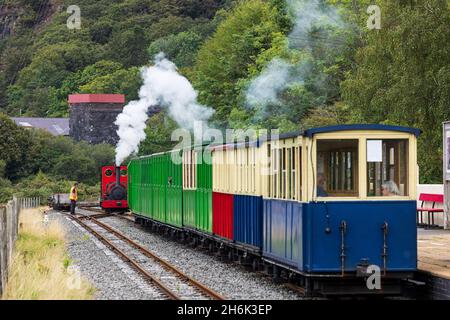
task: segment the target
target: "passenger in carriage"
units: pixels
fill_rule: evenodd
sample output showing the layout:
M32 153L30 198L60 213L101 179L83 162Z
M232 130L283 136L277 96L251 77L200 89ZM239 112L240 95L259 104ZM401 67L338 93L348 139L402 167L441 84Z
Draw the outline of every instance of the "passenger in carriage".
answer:
M383 196L399 196L400 194L399 188L398 188L397 184L393 181L389 180L384 182L381 187Z
M325 189L326 187L326 178L324 174L323 173L319 173L317 177L317 197L328 197L328 194Z

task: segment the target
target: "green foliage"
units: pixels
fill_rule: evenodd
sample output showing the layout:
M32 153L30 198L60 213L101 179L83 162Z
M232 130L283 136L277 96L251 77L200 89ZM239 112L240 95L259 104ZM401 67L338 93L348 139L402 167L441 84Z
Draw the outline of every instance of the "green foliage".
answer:
M110 47L108 56L109 58L119 62L126 66L139 66L144 65L147 61L147 56L145 52L147 41L144 29L138 26L130 26L125 30L119 30L112 35L108 45Z
M0 155L0 203L10 200L13 194L26 197L39 196L45 199L53 193L62 192L67 193L72 182L76 180L81 182L81 194L91 199L98 195L100 176L100 168L105 165L110 165L114 159L114 150L112 146L104 144L93 146L83 143L76 143L65 137L55 137L42 130L27 130L18 126L7 116L0 114L0 147L2 151Z
M192 20L186 19L181 20L177 25L177 30L184 30L178 33L173 32L159 38L151 43L147 51L151 61L157 53L164 52L168 58L174 62L178 68L186 68L191 67L195 64L198 51L200 47L208 37L210 37L215 30L217 26L223 19L223 11L220 11L212 20L198 19L194 23ZM172 19L178 19L174 17L169 17L160 21L165 23L164 24ZM171 26L166 26L167 29L161 31L161 35L174 27ZM180 28L180 22L183 27L184 28Z
M3 178L5 176L6 170L6 161L2 160L0 160L0 178Z
M45 7L46 1L8 0L8 5L16 8L13 34L0 41L0 111L13 115L22 114L34 116L67 116L67 95L73 93L125 93L128 101L136 99L141 82L139 68L149 63L155 54L164 51L193 83L201 102L215 109L213 124L220 127L249 128L279 128L283 131L331 124L359 122L396 124L419 127L424 131L418 145L421 182L439 182L441 178L441 122L450 119L449 99L450 77L449 60L450 40L448 3L443 0L390 1L386 0L319 0L324 4L336 5L345 23L345 29L314 28L299 47L287 39L294 22L286 0L247 0L243 1L221 0L97 0L77 0L82 10L82 29L69 31L66 26L68 0L60 1L64 9L53 13ZM0 143L0 178L3 164L2 190L10 190L8 179L13 182L42 170L45 174L63 179L80 179L93 184L98 163L108 163L113 157L112 148L108 147L95 155L97 149L62 138L53 138L41 132L28 132L15 126L0 114L0 138L8 134ZM265 106L247 106L246 93L253 80L260 75L275 57L295 66L296 80L278 94L278 102ZM145 154L166 150L173 144L169 136L176 126L164 113L151 118L146 129L147 139L142 143L140 153ZM366 25L368 15L366 11L369 4L379 4L382 14L382 30L367 30Z
M302 129L306 129L325 126L345 124L355 122L360 122L353 118L350 108L345 104L341 102L338 102L334 104L329 106L322 106L314 108L309 112L307 116L302 119L301 125Z
M96 175L95 171L96 167L94 162L92 159L76 154L66 155L60 157L58 162L53 169L53 173L57 176L65 176L71 180L77 180L88 181L92 183Z
M4 177L14 182L25 178L30 175L35 174L41 171L63 180L76 180L90 184L96 184L100 178L100 168L105 165L110 165L114 160L115 151L113 147L107 144L91 145L84 142L76 143L69 138L61 136L55 137L43 130L27 130L18 126L11 120L7 116L0 114L0 148L2 148L0 155L0 177Z
M146 132L146 139L142 142L140 146L139 155L146 155L166 151L171 149L177 142L171 141L171 134L177 127L176 123L172 120L163 112L156 114L149 119L147 125L145 132Z
M20 166L28 161L29 157L27 152L31 144L31 140L25 129L19 127L7 116L0 113L0 159L6 164L5 166L6 170L5 177L9 179L13 179L28 174L25 172L21 171Z
M16 83L8 88L7 92L9 104L8 109L10 113L18 114L20 109L24 113L31 116L46 116L47 112L50 108L52 101L52 95L56 89L62 86L63 81L73 72L86 65L88 65L96 60L95 50L92 46L79 42L69 42L69 43L49 45L39 50L34 54L31 64L20 71Z
M198 34L191 32L182 32L176 35L170 35L166 37L158 39L151 44L148 49L148 53L151 59L160 52L164 52L168 58L176 64L179 68L191 66L194 64L196 57L197 51L199 47L203 40Z
M149 63L147 50L150 43L157 41L161 44L165 42L159 39L173 36L192 29L192 34L186 46L179 50L181 64L193 64L196 49L205 38L213 31L215 24L210 22L214 17L217 10L228 5L230 1L218 0L197 1L161 0L118 0L114 1L104 0L93 1L87 0L78 0L76 4L81 8L81 30L69 30L66 25L69 15L65 9L73 2L65 0L56 3L45 1L8 0L8 5L12 8L15 21L11 25L13 29L11 35L0 41L0 110L10 115L47 116L58 117L67 115L67 95L71 93L85 92L94 93L125 93L129 100L136 99L139 82L137 68ZM119 69L89 78L89 71L109 69L105 62L121 65ZM51 10L50 3L53 8L61 6L59 10ZM8 22L8 17L4 20L0 13L0 20Z
M240 90L239 81L246 78L250 75L259 55L265 51L271 49L275 43L280 43L279 38L283 37L281 28L276 22L278 13L276 9L266 2L261 0L252 0L239 3L219 26L214 36L203 45L199 52L195 69L194 83L199 92L200 101L216 108L215 119L219 124L226 124L226 119L233 107L237 106Z
M10 200L11 200L14 193L14 188L12 187L12 183L7 179L1 178L0 176L0 204L6 203Z
M83 91L82 87L100 78L109 76L110 75L123 70L122 64L113 61L105 60L101 60L81 70L73 73L65 79L60 87L55 91L55 98L48 111L49 116L55 117L68 116L67 99L69 94L80 93L97 93L90 90ZM126 78L117 80L113 85L119 86L123 84L126 86L133 84L127 76ZM134 92L132 98L137 94ZM120 93L116 91L111 93ZM109 93L111 92L102 92L100 93Z
M79 87L79 91L82 93L112 93L125 94L128 101L138 99L138 93L142 83L139 70L136 66L129 69L122 69L100 76L94 78L89 82Z
M100 181L100 177L101 167L113 163L115 154L112 146L105 144L95 145L90 145L84 142L76 143L67 138L60 137L56 143L49 146L49 149L57 151L57 156L53 158L54 160L47 172L51 173L55 176L67 180L75 180L89 184L94 184Z
M14 194L19 197L41 197L41 201L46 201L52 194L59 193L69 193L74 181L57 179L57 178L47 175L39 171L35 176L30 177L18 183L14 188ZM100 186L98 182L94 185L88 185L84 183L79 183L78 190L79 201L98 201Z
M342 85L343 94L351 109L365 122L384 123L418 127L424 131L418 145L419 151L418 156L422 183L442 182L442 135L441 122L450 119L449 97L450 79L450 32L448 27L450 23L450 13L446 1L437 0L408 2L406 3L383 0L378 2L383 13L382 29L377 31L367 31L364 39L367 44L356 53L356 66Z

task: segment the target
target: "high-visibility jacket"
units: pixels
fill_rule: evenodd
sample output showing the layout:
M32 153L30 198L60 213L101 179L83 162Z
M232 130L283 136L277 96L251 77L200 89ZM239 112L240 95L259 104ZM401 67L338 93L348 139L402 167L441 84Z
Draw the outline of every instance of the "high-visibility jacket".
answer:
M77 189L76 187L72 187L70 192L70 196L69 199L72 200L77 201L78 196L77 195Z

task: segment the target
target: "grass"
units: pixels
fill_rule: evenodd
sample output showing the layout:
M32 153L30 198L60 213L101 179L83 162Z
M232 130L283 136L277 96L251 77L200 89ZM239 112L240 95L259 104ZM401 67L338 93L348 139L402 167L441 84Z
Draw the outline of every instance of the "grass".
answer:
M44 223L43 210L35 209L21 211L20 218L19 236L17 241L13 260L10 269L8 282L2 299L7 300L85 300L92 299L95 291L91 284L81 277L78 271L71 266L72 262L68 256L65 247L64 230L59 222L55 221Z

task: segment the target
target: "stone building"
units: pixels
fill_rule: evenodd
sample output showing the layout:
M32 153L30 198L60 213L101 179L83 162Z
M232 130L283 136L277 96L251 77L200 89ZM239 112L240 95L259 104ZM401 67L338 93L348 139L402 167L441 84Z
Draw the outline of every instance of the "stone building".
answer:
M69 122L70 132L70 136L77 141L85 141L92 144L107 143L114 145L118 143L117 127L114 123L118 115L122 112L125 102L125 96L120 94L75 94L68 97L70 118Z

